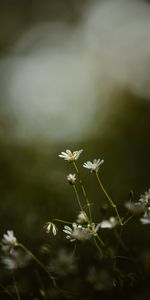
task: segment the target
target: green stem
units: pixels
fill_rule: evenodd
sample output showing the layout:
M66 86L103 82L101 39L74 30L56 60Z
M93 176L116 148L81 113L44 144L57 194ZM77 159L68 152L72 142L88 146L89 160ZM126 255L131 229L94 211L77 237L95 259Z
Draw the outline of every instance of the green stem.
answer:
M102 245L104 248L105 245L101 238L100 238L98 234L96 234L96 236L99 241Z
M16 293L17 299L20 300L21 300L19 292L15 278L14 271L12 275L13 279L14 285Z
M0 284L0 286L6 294L10 296L12 299L16 300L16 297L11 294L4 286Z
M121 245L124 250L128 252L129 250L125 244L121 237L121 233L122 233L121 231L120 236L118 233L116 229L114 229L114 232L119 244Z
M75 185L73 185L74 190L76 195L79 206L81 211L83 211L83 210L80 200L78 192Z
M96 177L100 186L100 187L104 193L109 202L110 206L112 206L114 209L119 220L120 225L124 225L123 224L120 217L116 204L114 203L108 194L101 181L99 176L98 172L94 173L96 174Z
M56 222L54 221L59 222L65 224L73 225L72 224L72 222L65 221L60 219L53 219L52 222Z
M102 254L103 256L103 253L97 242L95 237L93 238L94 240L95 245L98 250L101 256Z
M52 282L54 287L56 287L56 283L55 279L50 273L40 260L28 249L22 244L20 243L18 243L15 245L21 248L30 255L35 262L48 274L50 279Z
M126 225L134 216L135 215L132 215L122 223L124 224L122 225Z
M81 188L87 204L87 206L89 210L89 216L90 222L92 222L92 218L90 204L87 194L85 189L81 178L80 175L78 168L74 160L73 163L73 164L78 176Z

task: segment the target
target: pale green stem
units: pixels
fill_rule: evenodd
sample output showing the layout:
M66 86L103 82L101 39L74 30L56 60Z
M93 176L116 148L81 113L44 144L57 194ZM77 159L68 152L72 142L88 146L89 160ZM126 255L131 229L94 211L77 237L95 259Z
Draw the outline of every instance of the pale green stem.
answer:
M77 198L78 204L80 208L81 211L83 211L83 210L80 200L79 195L77 189L75 185L73 185L74 190Z
M108 200L110 205L113 207L119 220L120 225L124 225L123 224L121 220L120 216L118 212L117 206L116 205L112 200L105 189L102 183L98 174L98 172L94 173L96 174L96 177L101 188Z
M124 224L122 225L126 225L134 216L135 215L132 215L122 223Z
M96 234L96 236L99 241L102 245L104 248L105 245L101 238L100 238L98 234Z
M21 300L19 292L15 278L15 277L14 273L12 273L14 285L17 297L18 300Z
M24 251L28 253L37 264L48 274L50 279L51 279L52 282L54 287L56 287L56 283L55 279L50 273L40 260L28 249L22 244L20 243L18 243L15 245L21 247Z
M90 222L92 222L92 218L90 204L89 200L87 196L87 193L86 192L81 178L80 175L78 168L74 160L73 163L73 164L78 176L81 188L87 204L87 206L89 210L89 216Z
M94 239L93 237L94 241L96 247L101 255L103 255L103 253L97 242L95 236Z
M0 286L4 291L7 295L9 295L12 299L16 300L16 297L11 294L4 286L0 284Z
M129 250L125 244L121 237L121 232L119 235L117 231L117 230L114 229L114 232L119 244L121 245L124 250L128 252Z
M60 219L53 219L52 222L56 222L54 221L59 222L65 224L73 225L72 224L72 222L65 221Z

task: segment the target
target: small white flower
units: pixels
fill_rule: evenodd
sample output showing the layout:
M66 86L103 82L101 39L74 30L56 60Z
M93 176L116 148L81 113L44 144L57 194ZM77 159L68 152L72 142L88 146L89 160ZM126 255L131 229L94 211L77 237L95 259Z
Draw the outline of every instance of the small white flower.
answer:
M73 223L72 226L72 228L66 225L64 226L63 233L64 231L67 235L66 238L70 240L72 242L76 240L78 240L82 241L90 239L92 235L91 231L86 227L81 226L83 225L78 225L75 223Z
M141 202L141 203L146 205L150 205L150 188L149 190L145 192L145 194L140 196L139 202Z
M51 222L50 222L46 223L46 225L44 227L46 231L46 233L50 233L51 229L53 234L55 237L57 233L57 228L55 224Z
M88 219L87 215L85 211L82 211L78 214L77 219L77 223L81 224L85 223L88 223Z
M97 231L98 231L100 227L100 223L97 224L97 225L94 223L93 223L89 225L89 228L92 235L95 236L97 235Z
M144 212L144 206L140 204L142 203L138 202L131 202L129 201L125 203L125 207L130 211L136 216L137 214L137 216Z
M83 168L84 167L88 169L92 172L97 172L99 170L100 164L101 166L104 162L104 160L96 159L94 159L93 162L89 161L88 161L83 164Z
M59 157L64 159L65 160L70 161L68 162L72 162L78 159L80 155L83 151L82 149L77 151L72 152L71 150L66 150L66 152L61 152L61 154L59 154Z
M115 217L110 217L109 220L104 220L100 223L99 223L101 228L114 228L118 223L118 222Z
M76 271L77 267L76 268L75 260L73 254L69 252L65 249L60 249L57 253L57 254L56 258L53 258L50 263L49 268L51 272L60 276L66 276L68 274L72 274Z
M2 257L1 259L3 264L4 265L6 269L11 269L11 270L19 268L22 268L26 266L31 259L31 257L26 253L25 253L19 249L15 250L11 253L11 254L3 256Z
M7 233L3 234L2 245L2 251L5 252L11 252L17 244L17 240L15 236L14 237L14 232L11 230L7 230Z
M148 215L146 211L144 215L142 218L140 218L141 223L144 225L150 224L150 216L149 213Z
M74 174L69 174L67 177L68 182L72 185L74 185L76 181L76 175Z

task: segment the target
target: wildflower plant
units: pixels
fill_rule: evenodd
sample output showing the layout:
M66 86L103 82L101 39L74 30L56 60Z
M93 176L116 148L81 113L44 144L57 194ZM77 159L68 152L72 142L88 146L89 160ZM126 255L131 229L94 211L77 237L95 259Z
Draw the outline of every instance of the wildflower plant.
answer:
M78 165L78 161L81 157L83 149L74 151L68 150L64 151L59 154L59 158L64 159L69 165L71 169L70 173L66 176L66 180L70 185L74 193L77 206L77 210L74 214L74 220L64 220L55 218L45 224L44 229L49 236L51 233L54 239L61 230L65 243L73 250L69 251L61 247L58 253L54 252L54 257L51 257L50 261L45 264L39 259L15 237L14 232L10 230L3 234L1 242L1 262L4 267L9 270L15 270L20 268L24 268L33 260L48 276L52 289L50 299L53 299L53 292L56 297L55 289L60 292L62 297L62 290L57 285L57 275L59 281L61 277L65 280L66 276L74 274L80 269L77 265L77 260L75 257L77 250L77 246L85 245L86 249L90 248L94 249L94 256L97 252L97 267L88 265L85 273L85 280L97 291L111 290L118 285L122 286L125 282L129 283L134 282L134 272L128 272L123 270L120 266L120 260L124 260L130 265L135 263L135 270L138 262L131 256L129 248L123 238L124 228L135 216L141 226L150 224L150 189L139 197L139 201L133 201L133 197L123 205L126 210L124 215L120 214L120 210L118 206L118 202L114 201L108 193L102 181L100 174L100 170L105 160L99 158L80 163L93 177L94 175L98 187L103 193L103 199L107 208L107 216L100 215L95 219L93 205L94 201L89 199ZM42 298L49 299L45 292L42 288ZM97 196L97 205L102 208L101 203ZM20 295L16 292L18 300L20 300ZM111 234L112 239L108 240ZM11 295L13 299L15 297Z

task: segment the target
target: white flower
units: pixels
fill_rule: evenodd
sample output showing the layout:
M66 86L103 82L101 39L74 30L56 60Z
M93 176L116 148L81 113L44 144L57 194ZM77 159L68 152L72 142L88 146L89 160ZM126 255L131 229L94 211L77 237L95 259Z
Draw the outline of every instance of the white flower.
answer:
M97 231L98 231L100 227L100 223L97 224L97 225L94 223L93 223L89 225L89 229L92 235L95 236L97 235Z
M101 166L104 162L104 160L96 159L94 159L93 162L89 161L88 161L83 164L83 168L84 167L88 169L92 172L97 172L99 170L100 164Z
M99 223L101 228L114 228L118 223L118 222L115 217L110 217L109 220L103 220L103 221Z
M76 175L74 174L69 174L67 177L68 182L72 185L74 185L76 181Z
M75 272L76 271L76 267L75 260L73 254L69 252L65 249L60 249L57 253L57 254L56 258L53 258L50 263L49 268L51 272L60 276L66 276L67 274L71 274Z
M68 239L72 242L76 240L78 240L82 241L90 239L92 235L92 233L89 229L89 228L81 226L83 225L78 225L75 223L73 223L72 226L72 228L66 225L64 227L63 232L64 232L67 234L66 238Z
M88 218L86 212L82 211L78 214L77 219L77 223L81 224L85 223L88 223Z
M55 224L51 222L50 222L46 223L46 225L44 227L46 231L46 233L50 233L51 229L53 234L55 237L57 233L57 228Z
M11 230L7 230L7 233L5 234L3 234L2 245L2 251L5 252L11 252L13 249L17 244L17 240L15 236L14 237L14 232Z
M139 215L144 212L144 206L140 204L142 203L138 202L131 202L129 201L125 203L125 207L135 215Z
M143 204L148 205L149 204L150 206L150 190L149 188L148 193L146 190L145 194L140 196L139 202L141 202Z
M66 152L61 152L61 155L60 153L59 157L64 159L65 160L70 161L68 162L72 162L78 159L80 155L83 151L82 148L81 150L75 151L73 152L69 150L66 150Z
M25 253L19 249L15 250L11 253L11 254L3 256L2 257L1 259L6 269L11 269L11 270L19 268L22 268L26 266L30 260L32 258L26 253Z
M148 215L146 211L144 215L142 218L140 218L141 223L144 225L150 224L150 216L149 213Z

